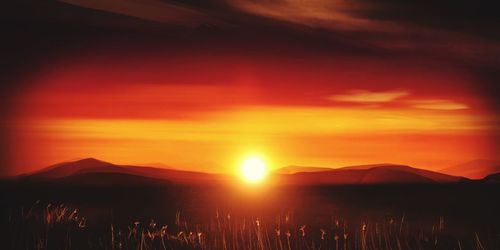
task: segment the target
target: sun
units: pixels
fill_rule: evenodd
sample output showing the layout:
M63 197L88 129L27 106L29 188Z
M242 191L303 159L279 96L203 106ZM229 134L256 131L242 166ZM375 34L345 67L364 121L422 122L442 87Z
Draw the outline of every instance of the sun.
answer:
M251 183L257 183L261 181L265 178L266 174L266 167L264 162L261 158L254 156L252 156L247 158L242 162L241 167L241 174L244 180Z

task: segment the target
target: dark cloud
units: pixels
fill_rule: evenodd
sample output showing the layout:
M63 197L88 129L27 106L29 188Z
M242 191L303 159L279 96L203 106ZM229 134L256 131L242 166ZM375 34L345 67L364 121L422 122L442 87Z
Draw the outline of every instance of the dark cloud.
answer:
M383 20L402 23L413 24L436 28L463 32L489 38L500 38L500 33L496 28L500 22L500 18L495 10L496 1L481 1L459 0L429 1L430 0L418 1L399 1L395 0L365 1L361 2L376 2L376 7L372 9L366 9L355 13L356 15L373 20Z
M2 23L4 32L2 43L2 87L8 95L26 78L54 60L63 60L66 56L83 51L100 51L105 54L111 51L199 51L203 53L249 53L297 55L313 54L387 59L392 58L403 61L421 62L422 65L440 63L455 66L478 75L478 89L484 85L484 92L490 97L497 94L494 82L497 77L495 73L500 66L500 48L497 38L500 33L497 28L500 18L494 12L490 1L478 3L463 0L455 1L400 1L392 0L372 1L316 0L312 1L282 0L269 1L249 0L227 1L198 1L194 0L174 1L143 1L138 8L133 1L88 1L70 0L63 2L19 0L5 5ZM170 19L170 12L176 12L175 19Z

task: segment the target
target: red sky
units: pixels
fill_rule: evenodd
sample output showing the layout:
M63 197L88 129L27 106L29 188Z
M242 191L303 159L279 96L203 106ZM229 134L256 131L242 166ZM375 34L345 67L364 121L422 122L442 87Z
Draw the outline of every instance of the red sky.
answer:
M111 53L106 55L77 55L46 65L45 69L29 79L30 83L15 99L10 138L12 174L29 171L58 162L87 157L93 157L121 164L134 164L161 163L183 169L217 172L233 172L244 155L257 154L264 156L272 169L288 165L306 165L338 167L348 165L389 162L436 170L476 158L495 158L493 135L497 132L490 111L474 88L474 78L463 72L441 65L434 67L411 62L321 56L313 54L301 57L260 55L201 53L186 52L173 54L149 53L120 55Z
M214 172L234 172L245 155L260 154L271 168L296 165L338 167L348 165L390 162L437 170L477 158L499 160L499 104L500 54L498 27L500 20L493 9L463 1L303 1L287 0L265 1L256 0L218 1L94 1L65 0L52 2L12 3L6 7L5 51L0 69L0 133L4 139L0 144L0 176L30 172L58 162L90 157L121 164L162 163L176 168Z

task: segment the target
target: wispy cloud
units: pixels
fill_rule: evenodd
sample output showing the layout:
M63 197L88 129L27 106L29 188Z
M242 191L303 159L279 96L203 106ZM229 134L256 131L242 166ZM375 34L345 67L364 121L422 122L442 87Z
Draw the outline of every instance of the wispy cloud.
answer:
M385 28L385 24L375 21L362 18L351 14L357 10L369 8L368 3L363 3L339 0L313 0L309 1L293 0L263 1L247 0L226 1L233 7L249 13L307 26L324 28L338 30L364 30L369 29L371 30Z
M469 107L465 104L457 102L450 100L413 100L415 101L410 101L412 107L422 109L443 110L459 110L468 109Z
M166 23L183 26L191 26L195 27L204 24L220 24L221 22L206 14L191 7L182 5L154 0L144 0L140 1L126 0L58 0L62 2L91 9L93 9L126 15L151 21Z
M345 93L328 96L327 99L332 101L359 104L363 104L377 107L382 104L387 103L396 103L403 106L420 109L439 110L460 110L469 109L469 105L452 100L444 99L425 99L409 100L401 99L410 95L410 92L403 90L376 91L364 90L350 90Z
M391 102L399 98L409 95L409 92L401 90L381 91L357 90L352 90L347 93L329 96L328 99L334 101L342 102L361 103L384 103Z

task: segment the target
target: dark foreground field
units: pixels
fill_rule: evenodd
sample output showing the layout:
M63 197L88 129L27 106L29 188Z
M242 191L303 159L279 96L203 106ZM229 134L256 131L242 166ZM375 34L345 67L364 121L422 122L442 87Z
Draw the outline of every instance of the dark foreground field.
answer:
M500 184L487 183L348 186L290 186L256 187L237 185L184 186L151 182L139 185L95 185L63 183L27 183L3 182L2 187L2 228L6 229L1 249L500 249Z

